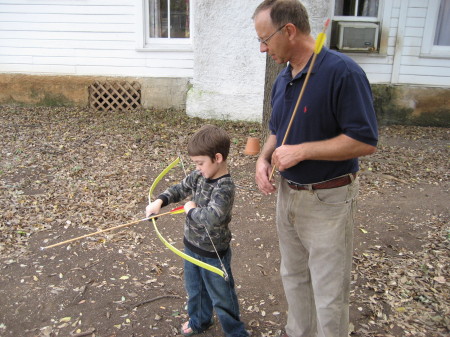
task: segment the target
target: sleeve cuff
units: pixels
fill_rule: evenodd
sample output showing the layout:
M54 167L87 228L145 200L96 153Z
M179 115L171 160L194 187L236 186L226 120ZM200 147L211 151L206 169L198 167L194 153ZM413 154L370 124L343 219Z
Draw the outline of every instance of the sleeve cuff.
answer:
M163 202L161 206L162 207L167 206L169 204L168 199L165 195L162 194L158 196L157 199L161 199Z

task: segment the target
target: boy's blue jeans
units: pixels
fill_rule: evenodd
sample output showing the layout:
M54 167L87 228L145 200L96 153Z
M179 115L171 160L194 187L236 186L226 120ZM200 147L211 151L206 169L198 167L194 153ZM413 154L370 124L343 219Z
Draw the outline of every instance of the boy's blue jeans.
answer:
M242 321L240 321L239 305L234 287L234 281L231 270L231 249L229 249L226 255L222 258L222 262L229 276L229 280L225 282L224 278L212 272L197 266L185 260L184 265L185 286L188 296L188 311L190 327L194 330L200 332L204 331L210 324L213 314L213 309L215 310L224 332L226 336L240 337L244 337L248 336ZM185 247L185 253L190 256L221 269L221 265L219 259L215 258L206 258L194 253Z

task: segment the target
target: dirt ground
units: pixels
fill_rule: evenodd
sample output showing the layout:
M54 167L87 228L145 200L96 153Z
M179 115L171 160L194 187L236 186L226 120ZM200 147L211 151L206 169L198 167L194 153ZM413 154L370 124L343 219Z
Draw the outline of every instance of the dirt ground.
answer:
M201 120L173 111L142 111L130 113L103 113L67 108L31 108L4 106L0 108L1 131L0 197L0 337L99 336L103 337L156 336L179 336L179 326L187 320L183 282L183 262L159 241L151 224L145 221L125 228L44 250L39 248L75 237L143 218L149 187L159 172L181 153L186 170L193 169L183 151L188 137L204 123L218 124L231 134L233 142L230 158L230 171L238 187L232 224L233 273L236 281L242 319L253 336L278 336L285 324L287 307L279 275L280 258L274 218L275 196L264 196L256 190L254 179L255 157L243 155L246 137L260 135L260 125L252 123ZM379 336L448 336L450 329L449 262L449 173L450 129L391 126L380 128L379 152L361 159L361 188L355 231L349 332L356 337ZM159 218L157 225L163 236L178 248L182 248L183 215L171 215ZM160 182L158 191L180 180L185 174L179 165ZM216 324L202 336L222 336L220 325Z

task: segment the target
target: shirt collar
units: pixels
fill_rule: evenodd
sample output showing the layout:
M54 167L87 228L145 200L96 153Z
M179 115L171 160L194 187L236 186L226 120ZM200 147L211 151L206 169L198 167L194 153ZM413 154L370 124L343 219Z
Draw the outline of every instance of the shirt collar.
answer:
M328 48L324 47L323 47L321 51L318 55L316 59L314 67L311 72L311 74L313 74L320 70L320 66L325 56L328 51ZM313 57L315 55L312 55L307 64L302 70L302 71L297 74L294 79L298 79L307 74L308 71ZM290 64L288 64L288 65L284 70L283 74L282 75L287 81L291 81L292 79L291 72L292 68Z

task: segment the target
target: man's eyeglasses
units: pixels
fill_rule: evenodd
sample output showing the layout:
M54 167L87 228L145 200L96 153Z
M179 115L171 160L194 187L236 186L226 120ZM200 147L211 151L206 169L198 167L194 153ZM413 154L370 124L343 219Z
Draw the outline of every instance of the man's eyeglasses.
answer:
M263 43L264 45L268 46L268 43L271 38L277 33L283 29L286 25L286 24L284 25L279 28L273 33L270 36L263 40L259 38L257 38L257 39L259 43Z

